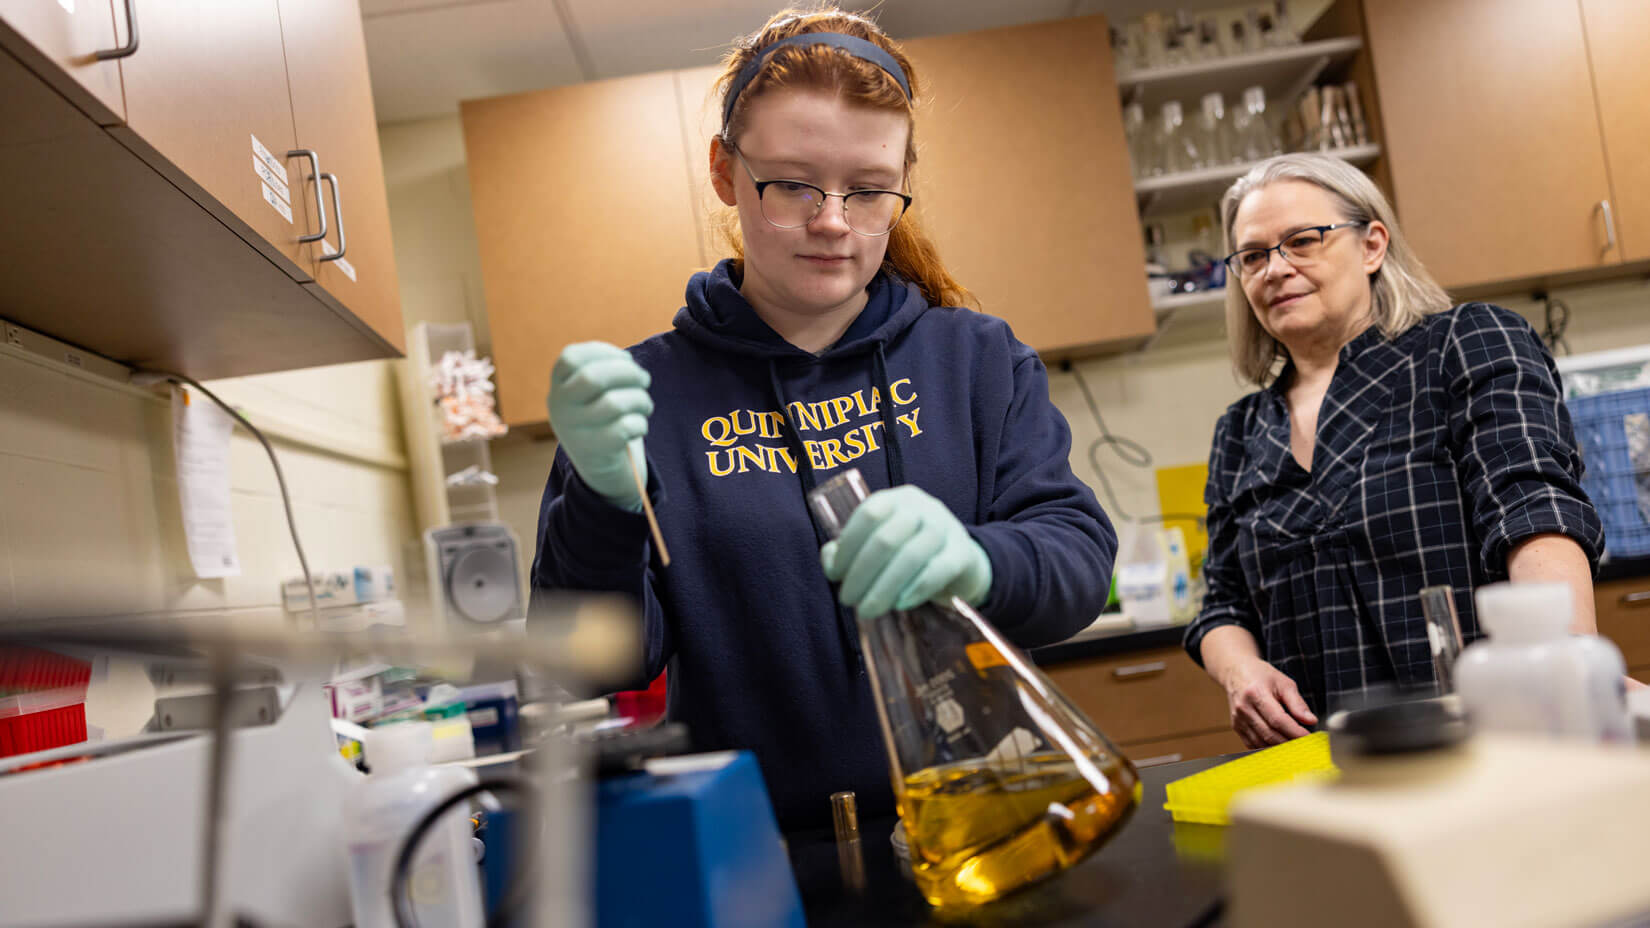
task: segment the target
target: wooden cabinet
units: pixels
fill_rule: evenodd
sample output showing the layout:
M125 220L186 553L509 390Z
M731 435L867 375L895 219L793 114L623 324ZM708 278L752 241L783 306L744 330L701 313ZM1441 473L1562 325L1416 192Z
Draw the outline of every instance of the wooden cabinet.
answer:
M0 0L0 180L9 191L8 216L27 219L0 225L0 312L6 319L124 363L172 368L201 379L393 356L403 342L383 188L357 4L295 0L171 0L161 3L96 0ZM355 279L299 240L326 212L315 208L308 164L287 157L302 136L312 149L324 141L353 209L345 213ZM139 39L132 53L102 61L93 53L123 43L134 30ZM288 81L289 59L308 79Z
M1650 676L1650 577L1600 583L1595 588L1595 602L1599 634L1612 641L1621 651L1631 676L1644 680Z
M1575 0L1381 0L1364 6L1400 221L1422 259L1445 287L1454 288L1596 267L1621 260L1620 248L1608 249L1601 204L1611 196L1604 144L1600 135L1583 26Z
M1404 228L1426 264L1447 288L1477 291L1550 276L1591 273L1650 256L1650 124L1644 101L1650 75L1637 41L1650 26L1650 8L1634 0L1518 0L1382 0L1364 6L1396 202Z
M1611 174L1613 220L1620 239L1621 259L1628 261L1650 260L1650 101L1650 55L1645 55L1644 38L1650 35L1650 4L1640 0L1581 0L1604 143Z
M0 45L26 51L23 65L48 78L52 87L101 124L113 124L124 120L124 106L119 65L115 59L97 57L99 52L111 52L126 44L129 33L124 4L118 14L112 15L111 0L82 0L78 3L44 2L40 0L0 0ZM121 21L117 37L116 19Z
M116 137L187 192L201 191L236 220L251 231L253 244L301 268L305 260L299 237L317 221L302 195L301 172L294 167L284 179L259 154L260 147L285 169L287 152L296 147L279 11L275 0L173 0L139 5L140 50L120 62L126 100L127 126L112 130ZM273 174L273 184L261 176L260 166Z
M1139 651L1117 656L1074 661L1044 668L1046 674L1060 690L1132 759L1180 754L1179 761L1245 749L1231 730L1226 698L1222 689L1177 646Z
M302 268L313 277L323 298L335 300L401 351L405 346L387 200L361 20L355 4L326 0L279 0L297 148L317 151L323 172L335 175L321 202L333 212L326 247L319 242L307 245ZM300 195L311 211L316 200L311 187ZM293 196L300 196L296 175L308 170L294 170ZM337 259L334 244L343 240L345 252ZM343 216L339 217L331 199L336 193ZM308 168L304 162L292 161L298 168Z
M920 106L917 119L919 162L914 173L915 207L952 273L978 296L984 311L1009 320L1017 337L1049 358L1076 356L1143 340L1156 328L1143 278L1144 255L1106 20L1092 17L912 40L904 44L929 99Z
M565 344L600 339L624 346L669 329L691 273L701 266L690 169L674 74L661 72L463 103L462 114L502 418L511 426L544 423L551 365Z

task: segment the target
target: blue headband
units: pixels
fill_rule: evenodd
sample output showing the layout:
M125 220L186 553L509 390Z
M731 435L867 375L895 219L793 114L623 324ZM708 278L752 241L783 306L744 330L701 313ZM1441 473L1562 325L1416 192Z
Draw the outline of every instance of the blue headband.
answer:
M851 55L876 65L889 74L899 85L908 101L911 97L909 83L903 70L888 52L874 43L852 35L830 32L810 32L791 36L773 43L764 49L742 68L729 88L724 107L723 131L726 131L733 108L740 94L759 72L769 58L777 49L788 46L802 46L827 45L841 49Z

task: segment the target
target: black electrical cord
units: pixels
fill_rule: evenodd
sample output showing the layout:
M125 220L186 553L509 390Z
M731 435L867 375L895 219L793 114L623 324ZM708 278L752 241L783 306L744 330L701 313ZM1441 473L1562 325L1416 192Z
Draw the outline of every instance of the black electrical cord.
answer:
M1157 523L1171 521L1191 521L1201 526L1207 523L1203 514L1170 512L1151 516L1132 517L1123 508L1108 477L1099 462L1098 454L1102 447L1111 446L1123 464L1142 469L1151 467L1155 459L1145 447L1132 439L1112 433L1107 426L1086 379L1076 367L1066 361L1065 367L1074 377L1082 393L1088 408L1100 431L1100 436L1088 445L1087 456L1091 467L1112 507L1107 512L1122 521L1133 523Z
M535 793L528 780L518 777L492 777L466 787L450 795L424 814L404 838L395 857L390 888L390 900L397 928L421 928L413 909L408 888L413 857L424 836L444 814L476 795L491 792L513 792L531 798ZM509 924L522 904L527 882L521 878L536 857L536 823L524 821L516 833L529 837L523 844L528 850L521 855L503 898L485 923L488 928L501 928ZM523 803L523 808L532 808L533 802Z
M276 477L292 542L306 583L311 616L318 626L320 621L313 576L310 571L299 537L292 509L290 496L278 458L269 440L238 411L192 377L167 370L139 368L133 371L131 378L133 383L140 386L163 381L192 386L203 394L259 441L268 456Z
M1551 353L1571 354L1571 350L1566 338L1566 334L1571 315L1570 307L1562 300L1543 293L1536 293L1535 298L1544 302L1544 330L1541 337Z

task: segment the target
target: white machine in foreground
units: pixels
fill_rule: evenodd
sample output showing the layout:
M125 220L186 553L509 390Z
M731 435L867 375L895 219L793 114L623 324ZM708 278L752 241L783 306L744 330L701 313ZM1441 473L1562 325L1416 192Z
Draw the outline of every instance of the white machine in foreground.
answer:
M24 756L0 768L0 815L11 838L0 843L0 925L47 928L134 924L140 921L184 925L198 921L211 737L199 731L142 735L97 745L94 759L10 776L7 768L88 754L87 744ZM329 713L317 682L288 686L285 709L273 724L236 730L226 786L228 801L219 858L222 891L236 913L259 925L339 928L351 922L347 855L339 824L344 794L362 777L338 754L328 726Z
M1341 928L1496 926L1500 928L1585 928L1629 922L1650 912L1650 881L1645 878L1644 836L1650 823L1650 753L1625 746L1603 747L1548 738L1481 735L1456 745L1420 752L1349 758L1337 752L1341 780L1257 791L1239 798L1232 808L1233 825L1227 845L1230 922L1239 928L1335 925Z

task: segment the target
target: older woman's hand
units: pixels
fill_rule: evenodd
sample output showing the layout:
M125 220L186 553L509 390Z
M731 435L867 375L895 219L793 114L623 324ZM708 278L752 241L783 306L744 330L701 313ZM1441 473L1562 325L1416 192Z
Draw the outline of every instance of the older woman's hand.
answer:
M1258 656L1235 662L1227 667L1220 680L1227 693L1233 728L1249 748L1259 748L1282 743L1309 733L1306 726L1315 725L1317 720L1302 698L1294 681Z

